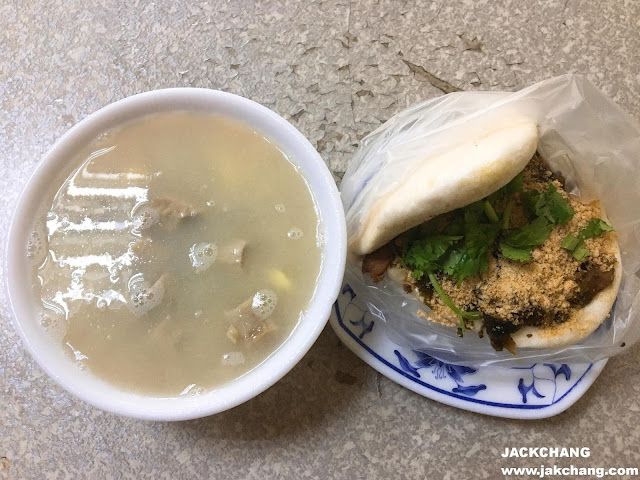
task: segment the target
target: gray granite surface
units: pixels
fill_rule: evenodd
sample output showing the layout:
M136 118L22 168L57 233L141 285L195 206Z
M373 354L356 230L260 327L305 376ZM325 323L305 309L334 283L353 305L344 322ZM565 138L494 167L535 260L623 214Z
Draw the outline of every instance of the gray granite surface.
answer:
M4 248L9 219L19 191L47 148L74 123L104 105L137 92L172 86L191 86L221 89L249 97L284 115L313 142L339 180L360 139L398 111L415 102L460 89L514 90L567 71L583 73L637 119L640 113L640 1L486 1L313 0L182 2L170 0L145 1L1 0L0 9L0 239ZM611 360L597 382L572 409L554 418L535 422L496 419L458 410L423 398L380 376L343 346L329 327L299 365L279 383L252 401L214 417L184 423L148 423L116 417L91 408L63 392L30 359L11 325L5 292L0 293L0 478L24 479L65 478L201 478L222 479L311 478L326 479L447 478L451 479L502 478L498 467L508 465L497 453L507 446L590 446L592 458L573 461L578 466L639 466L640 347ZM538 463L519 459L510 464L534 466Z

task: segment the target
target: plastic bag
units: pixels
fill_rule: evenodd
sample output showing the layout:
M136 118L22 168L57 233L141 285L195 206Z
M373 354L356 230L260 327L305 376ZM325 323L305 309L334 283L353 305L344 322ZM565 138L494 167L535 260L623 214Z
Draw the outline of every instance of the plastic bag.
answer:
M350 257L345 278L372 314L384 322L387 335L395 343L426 352L442 361L477 366L487 365L514 366L540 361L559 362L591 362L618 354L640 339L640 280L638 274L640 267L640 130L637 123L583 77L574 75L565 75L541 82L518 92L457 92L418 104L396 115L363 140L342 181L341 192L346 215L348 235L353 235L373 201L392 189L416 163L416 151L423 157L450 147L459 140L455 130L467 122L481 122L507 111L517 111L537 120L540 135L538 151L551 167L565 177L567 191L586 201L599 198L610 221L617 233L622 257L623 272L621 286L611 314L595 332L579 343L571 346L545 349L518 349L515 357L506 351L495 352L486 338L480 339L473 331L460 338L454 329L420 319L416 314L420 310L428 313L430 308L405 294L400 285L386 279L376 284L362 274L360 260Z

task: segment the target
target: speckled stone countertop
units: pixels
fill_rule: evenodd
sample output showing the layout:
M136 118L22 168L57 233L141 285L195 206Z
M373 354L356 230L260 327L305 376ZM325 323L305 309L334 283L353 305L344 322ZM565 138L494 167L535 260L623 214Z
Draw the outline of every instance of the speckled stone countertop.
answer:
M514 90L563 72L581 72L636 118L640 116L640 2L605 2L572 0L531 2L448 0L409 2L390 0L230 1L198 2L154 1L3 0L0 4L0 235L4 249L9 219L19 192L44 152L69 126L106 104L138 92L172 86L192 86L226 90L258 101L289 119L313 142L339 180L360 139L396 112L417 101L460 89ZM279 383L255 399L218 416L182 423L144 423L104 413L75 400L50 380L28 356L12 326L4 290L0 297L0 478L265 479L501 478L499 466L539 464L525 459L507 462L498 455L507 446L589 446L592 453L589 459L558 459L557 465L639 466L640 347L611 360L598 380L577 404L556 418L532 422L497 419L469 413L422 398L382 377L346 349L328 326L306 357Z

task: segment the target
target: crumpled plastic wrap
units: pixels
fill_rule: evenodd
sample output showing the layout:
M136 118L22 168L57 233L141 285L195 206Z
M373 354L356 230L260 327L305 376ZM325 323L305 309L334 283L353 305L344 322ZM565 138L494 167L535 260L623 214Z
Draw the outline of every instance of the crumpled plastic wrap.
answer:
M453 93L415 105L393 117L363 140L342 180L341 190L349 237L353 236L373 202L394 188L419 159L449 148L459 140L458 129L474 122L488 121L495 115L516 112L537 120L540 135L538 151L555 172L560 172L566 179L568 192L586 201L599 198L610 222L617 233L622 257L623 273L619 293L610 315L596 331L578 344L559 348L539 349L519 348L516 355L493 350L487 338L480 339L475 332L468 331L463 338L458 337L455 329L424 320L416 314L420 310L429 314L430 308L404 293L401 286L387 279L375 284L361 273L361 259L351 256L347 265L346 280L375 317L383 321L387 335L394 343L425 352L445 362L453 362L474 366L496 365L508 367L541 362L591 362L622 353L640 338L640 191L640 126L582 76L565 75L541 82L518 92L463 92Z

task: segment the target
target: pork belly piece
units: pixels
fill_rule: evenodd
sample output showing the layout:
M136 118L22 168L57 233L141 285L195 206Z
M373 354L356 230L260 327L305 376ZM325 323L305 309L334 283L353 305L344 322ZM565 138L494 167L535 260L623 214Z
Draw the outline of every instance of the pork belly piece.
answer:
M362 274L369 274L375 283L379 282L383 278L385 273L395 258L396 256L392 245L389 243L364 256L362 266Z

